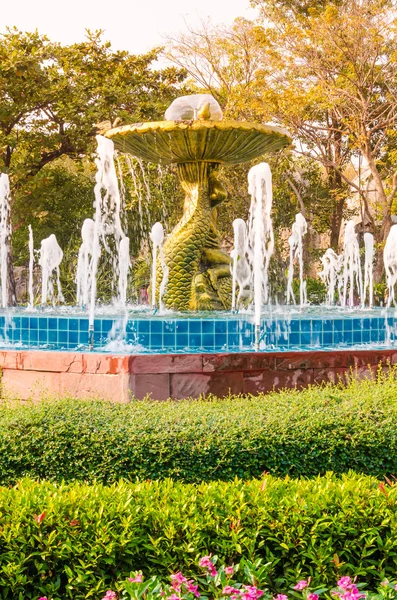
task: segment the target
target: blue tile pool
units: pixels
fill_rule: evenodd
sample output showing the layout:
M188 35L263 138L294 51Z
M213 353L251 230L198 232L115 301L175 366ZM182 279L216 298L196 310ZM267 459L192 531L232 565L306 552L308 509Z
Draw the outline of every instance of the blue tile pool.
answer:
M150 313L136 315L132 312L126 317L105 315L95 318L94 334L90 337L88 317L84 314L28 313L14 311L0 315L0 347L65 350L146 353L215 352L252 351L255 347L255 330L251 315L234 315L223 313L192 316L178 315L157 316ZM394 347L397 340L397 317L393 311L376 310L347 312L315 309L309 311L266 315L262 318L260 334L260 351L275 351L349 348L354 347Z

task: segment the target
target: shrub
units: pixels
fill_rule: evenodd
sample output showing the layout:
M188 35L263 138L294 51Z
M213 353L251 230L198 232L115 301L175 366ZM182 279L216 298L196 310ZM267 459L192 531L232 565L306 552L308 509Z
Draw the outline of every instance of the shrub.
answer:
M36 599L42 595L55 600L66 599L101 598L108 589L117 589L117 583L141 570L146 578L155 575L163 579L180 570L191 579L203 572L197 565L199 558L212 553L218 556L221 563L238 564L242 558L253 562L261 559L266 567L257 578L259 585L283 591L299 579L311 577L313 585L333 584L337 576L354 574L371 584L384 578L393 579L397 568L397 485L385 485L370 477L351 474L340 478L330 475L312 480L282 480L267 476L264 480L224 482L192 485L172 481L116 484L110 486L77 484L61 485L24 480L13 488L0 488L0 592L3 599Z
M25 405L3 403L0 407L0 485L13 485L20 477L44 478L54 481L94 481L110 483L123 478L131 480L172 478L190 482L260 477L264 471L280 476L307 477L332 471L340 474L350 469L379 477L397 475L397 380L393 371L384 381L353 382L347 387L330 386L298 392L290 391L264 396L244 398L234 397L224 400L169 402L136 401L125 405L118 405L107 402L64 399Z

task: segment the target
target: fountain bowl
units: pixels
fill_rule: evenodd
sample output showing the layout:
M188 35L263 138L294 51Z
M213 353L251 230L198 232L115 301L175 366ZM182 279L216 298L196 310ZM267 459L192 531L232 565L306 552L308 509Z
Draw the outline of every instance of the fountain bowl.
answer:
M193 121L164 121L143 123L127 125L108 130L104 135L113 141L116 149L122 152L129 153L147 161L163 165L191 162L209 162L227 165L233 165L249 161L267 153L274 152L288 145L291 141L285 130L270 125L233 121L191 120Z

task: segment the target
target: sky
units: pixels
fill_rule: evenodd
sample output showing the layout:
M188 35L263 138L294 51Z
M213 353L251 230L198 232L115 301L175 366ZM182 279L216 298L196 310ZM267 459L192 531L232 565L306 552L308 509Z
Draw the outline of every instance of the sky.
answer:
M210 17L214 23L230 23L238 16L253 18L256 12L249 7L249 0L33 0L0 0L0 33L8 26L16 26L23 31L31 31L37 28L40 32L48 35L52 40L67 44L84 40L85 29L95 30L100 29L105 30L105 39L110 40L114 48L126 50L136 54L143 53L164 42L164 35L177 33L184 30L186 21L192 26L196 25L203 19Z

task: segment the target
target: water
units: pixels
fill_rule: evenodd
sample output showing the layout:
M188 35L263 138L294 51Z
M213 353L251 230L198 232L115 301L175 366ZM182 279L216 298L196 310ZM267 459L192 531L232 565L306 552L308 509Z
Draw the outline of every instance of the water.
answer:
M58 243L55 235L51 234L48 238L44 239L41 243L39 263L42 271L42 282L41 303L44 307L48 302L51 304L64 301L60 280L60 272L59 268L63 257L63 252ZM56 283L57 292L55 295L54 284Z
M129 354L248 352L256 351L256 326L250 313L240 312L237 316L227 312L215 313L200 313L191 315L171 313L161 316L153 313L149 307L128 306L123 309L116 309L110 306L98 307L92 334L89 329L89 320L86 312L75 308L65 307L30 310L9 309L7 322L4 313L0 315L0 331L7 335L8 341L3 337L1 344L2 348L58 350L81 352L93 351ZM319 351L378 348L382 349L395 348L397 344L397 320L394 309L380 309L305 307L304 311L294 306L277 307L268 305L260 317L260 335L264 343L258 351ZM387 338L386 325L391 333Z
M343 287L342 306L346 306L347 303L350 308L360 303L360 299L363 299L362 274L361 270L360 251L358 237L355 231L355 222L351 220L346 223L344 238L343 263Z
M232 273L232 312L236 312L236 307L239 307L241 299L246 295L250 284L251 274L247 258L248 254L247 230L245 222L241 219L236 219L233 221L234 241L234 247L231 253L231 256L233 260ZM236 299L237 285L239 289L237 298Z
M397 225L393 225L390 230L388 237L385 244L383 255L386 276L386 280L388 291L387 305L391 307L391 304L396 305L395 292L395 287L397 280Z
M339 256L332 248L328 248L325 253L320 259L323 267L323 269L319 274L320 278L325 284L327 288L327 305L332 307L335 303L336 292L338 292L339 299L341 300L342 296L342 292L343 280L341 276L343 261L343 256Z
M7 174L0 174L0 275L1 297L1 303L2 307L8 307L8 274L9 252L9 245L11 233L10 204L11 200L9 179Z
M270 167L267 163L261 163L249 169L248 178L248 191L251 196L248 227L248 258L251 269L253 284L254 323L259 329L262 306L268 303L269 297L269 288L268 275L270 259L274 250L274 239L271 215L272 201L272 179Z
M29 300L29 308L33 308L34 304L34 291L33 287L34 281L33 283L34 271L34 244L33 231L30 223L28 227L29 233L29 280L28 284Z
M162 225L160 222L156 222L153 226L150 233L150 238L153 244L152 265L151 294L151 306L155 309L157 304L156 300L157 290L157 257L159 253L162 276L162 280L160 284L159 295L159 308L162 313L164 309L163 299L166 288L168 282L169 268L167 267L163 250L164 234L164 230Z
M307 304L307 300L306 283L303 276L303 239L307 232L307 223L305 217L300 213L298 213L292 226L292 231L288 241L290 248L290 260L288 272L287 293L287 304L291 303L296 304L295 297L292 286L294 273L294 261L298 259L299 268L300 292L300 306L302 307Z
M371 233L367 232L364 235L365 254L364 263L364 276L363 297L362 299L364 306L366 301L367 295L367 289L368 291L368 303L371 308L373 305L373 273L374 251L374 237Z
M77 304L82 307L87 307L89 304L93 281L93 268L94 244L99 245L99 240L95 235L95 222L91 219L85 219L81 231L82 239L82 243L79 250L76 278L77 290L76 296ZM99 259L100 254L100 246L95 251Z

